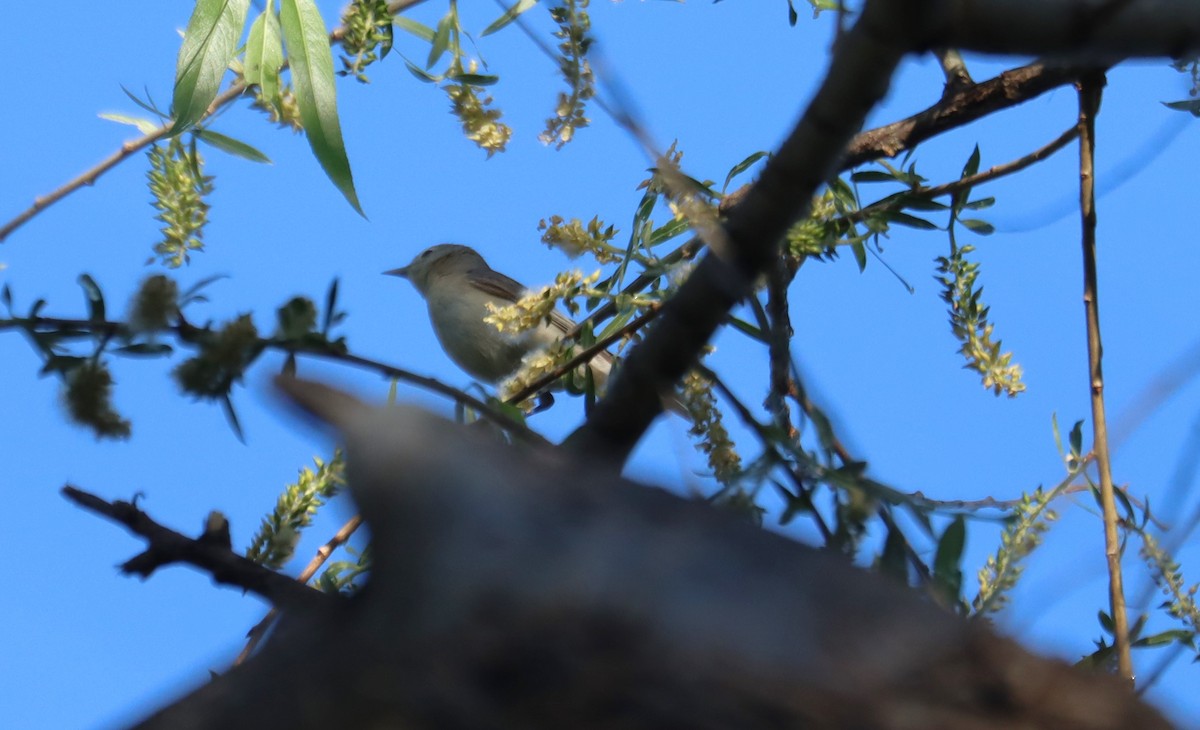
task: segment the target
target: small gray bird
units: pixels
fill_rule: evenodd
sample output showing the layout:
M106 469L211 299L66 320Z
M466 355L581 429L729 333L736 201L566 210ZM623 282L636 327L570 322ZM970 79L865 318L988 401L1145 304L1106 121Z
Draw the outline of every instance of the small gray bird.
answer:
M552 313L550 322L518 334L500 332L497 327L484 321L489 312L486 305L505 306L514 303L526 293L526 288L514 280L491 269L481 255L470 247L454 244L439 244L422 251L406 266L383 273L408 279L427 302L431 324L444 350L455 363L478 380L494 384L513 374L526 354L554 343L574 327L574 322L556 310ZM607 352L601 352L588 363L597 390L602 391L613 365L613 356Z

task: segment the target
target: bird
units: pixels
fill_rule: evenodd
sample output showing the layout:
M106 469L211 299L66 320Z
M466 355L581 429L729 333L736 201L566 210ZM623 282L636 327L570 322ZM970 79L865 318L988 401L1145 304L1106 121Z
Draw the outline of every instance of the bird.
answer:
M501 332L496 326L483 320L490 314L488 304L501 307L516 303L528 290L515 280L492 269L478 252L466 245L443 243L425 249L406 266L382 273L407 279L427 302L430 322L443 349L455 364L479 381L494 385L515 373L528 353L552 345L574 328L575 324L570 318L556 310L537 327L520 333ZM602 392L614 365L613 355L601 350L588 364L596 390Z

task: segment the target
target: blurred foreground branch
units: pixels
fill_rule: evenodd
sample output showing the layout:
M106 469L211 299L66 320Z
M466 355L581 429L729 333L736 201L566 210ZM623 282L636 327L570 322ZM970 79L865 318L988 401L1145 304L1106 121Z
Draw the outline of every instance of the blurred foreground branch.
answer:
M979 624L959 620L890 581L860 571L837 556L810 549L706 507L587 468L560 449L511 447L411 407L372 408L327 386L283 378L278 383L301 407L335 426L346 443L349 488L372 532L375 561L369 584L337 613L299 614L258 655L146 720L140 728L379 727L662 728L858 727L889 728L1165 728L1167 723L1114 679L1032 656Z

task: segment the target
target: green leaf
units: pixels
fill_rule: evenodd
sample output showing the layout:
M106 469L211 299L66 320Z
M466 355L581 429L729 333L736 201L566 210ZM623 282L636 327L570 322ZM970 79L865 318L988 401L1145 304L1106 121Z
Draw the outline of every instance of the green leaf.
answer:
M964 166L960 179L964 179L972 176L977 173L980 161L980 151L978 145L976 145L972 154ZM956 191L952 197L952 208L956 212L962 208L966 202L971 192L971 187L967 186Z
M726 319L726 323L751 338L762 343L767 343L769 339L762 329L746 321L729 314Z
M973 232L980 235L990 235L996 231L993 225L985 221L977 219L960 219L960 223Z
M103 295L99 287L91 276L87 274L81 274L77 280L84 291L88 301L89 315L90 320L94 322L101 322L105 321L105 305Z
M341 133L336 104L336 92L333 60L325 25L313 0L281 0L280 18L301 118L311 148L326 174L355 210L365 217L355 191L352 174Z
M435 36L435 31L428 26L404 16L395 16L393 19L393 25L411 34L428 42L432 43Z
M66 374L83 365L88 358L77 356L51 354L46 360L39 372L40 377L52 373L57 372Z
M460 73L445 77L456 83L478 86L488 86L493 85L499 81L499 76L468 73Z
M539 0L520 0L508 8L498 19L494 21L485 28L480 35L485 36L489 35L498 31L512 22L520 15L535 6Z
M444 54L448 47L450 39L450 32L454 21L451 13L447 13L444 17L439 20L434 37L431 42L432 44L425 68L431 68L440 58Z
M953 605L957 600L961 591L962 575L960 564L966 539L965 518L959 514L947 527L938 542L933 567L934 579L948 605Z
M981 156L979 146L975 145L972 153L964 167L960 179L975 176L978 172Z
M988 208L995 204L996 198L990 196L966 203L962 207L966 209L978 210Z
M244 433L239 418L233 405L228 392L221 395L222 407L232 431L240 442L245 443Z
M690 221L685 218L680 219L673 219L669 222L651 232L644 243L648 247L652 247L667 241L684 232L690 228Z
M209 130L197 129L195 133L200 140L213 147L232 155L254 162L272 164L271 160L263 153L250 145L222 134Z
M867 264L867 255L865 246L862 240L857 240L850 245L857 265L860 272L864 271Z
M147 102L140 99L122 85L120 87L127 97L139 107L164 120L169 119L169 115L165 114L155 106L147 90Z
M942 211L950 208L946 204L927 198L922 197L918 194L901 193L899 198L902 202L902 207L908 208L913 210L928 211Z
M412 63L406 60L405 61L406 67L415 77L422 81L432 83L439 83L444 77L440 75L435 75L431 74Z
M1182 629L1172 629L1140 639L1132 646L1147 647L1157 646L1177 642L1192 647L1195 634L1190 631Z
M748 169L761 159L768 156L770 152L762 151L758 151L753 153L731 168L725 180L722 190L725 190L733 179Z
M273 0L268 0L265 9L252 24L246 47L244 76L248 84L258 85L264 99L273 106L278 106L280 97L279 72L283 65L283 51L280 24L279 20L273 9Z
M152 120L113 113L100 113L98 116L103 119L123 124L134 126L144 135L148 135L157 132L160 127L159 123Z
M906 539L894 522L889 524L883 552L877 560L877 568L880 573L894 578L903 584L907 584L908 578L908 569L906 545Z
M935 230L939 227L932 222L898 211L889 211L884 214L884 219L897 224L923 230Z
M1173 102L1163 102L1164 106L1171 109L1176 110L1189 112L1194 116L1200 117L1200 98Z
M343 319L345 314L337 312L336 306L339 288L339 279L335 277L332 281L326 295L325 305L322 317L322 323L321 330L322 334L328 336L329 330Z
M864 171L856 172L851 175L851 181L858 183L883 182L897 182L897 176L892 173L875 170L868 170Z
M1082 455L1082 428L1084 420L1076 421L1069 434L1070 453L1078 457Z
M172 354L173 350L172 346L166 343L158 343L144 342L142 343L136 343L116 348L112 351L119 354L134 356L155 357Z
M175 118L170 134L174 135L192 126L202 117L218 93L224 74L235 55L249 6L249 0L198 0L189 21L179 53L172 105Z

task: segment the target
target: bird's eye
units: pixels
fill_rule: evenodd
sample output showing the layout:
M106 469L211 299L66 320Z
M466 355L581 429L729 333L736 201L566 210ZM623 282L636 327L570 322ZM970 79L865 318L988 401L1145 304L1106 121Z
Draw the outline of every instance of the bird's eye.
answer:
M432 252L432 249L426 249L420 256L421 258L425 258L429 256Z

